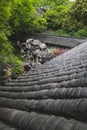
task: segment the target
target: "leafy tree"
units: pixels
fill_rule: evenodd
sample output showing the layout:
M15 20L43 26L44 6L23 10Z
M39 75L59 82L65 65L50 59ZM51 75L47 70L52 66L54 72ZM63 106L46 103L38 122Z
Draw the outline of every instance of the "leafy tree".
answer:
M43 30L46 28L46 22L45 18L41 17L40 16L36 10L38 4L38 0L9 0L1 0L0 3L0 62L1 66L6 67L11 67L14 74L17 73L18 73L23 70L21 66L21 62L22 63L14 54L14 49L13 45L9 40L9 36L13 35L11 34L16 34L20 32L30 32L30 33Z
M43 18L41 17L40 16L36 10L38 4L38 0L34 1L35 0L22 0L14 2L12 9L12 15L9 22L13 30L13 33L22 32L27 32L25 33L29 32L27 33L33 33L37 30L38 32L39 28L38 24L39 26L40 24L40 28L41 30L41 25L43 30L43 26L42 24L43 22ZM38 16L40 19L41 20L38 20ZM38 26L38 30L37 29L37 25Z
M36 13L34 11L33 5L32 7L31 1L25 0L21 0L19 1L15 1L13 2L12 11L12 15L9 21L10 24L13 30L13 34L14 33L21 31L27 31L29 28L31 31L32 25L32 20L34 19L34 15L32 14Z
M70 1L68 0L39 0L39 6L44 6L42 7L49 6L50 8L54 7L53 8L56 6L62 5L66 5L70 3Z
M52 7L51 9L47 10L44 16L46 18L48 26L47 24L47 26L48 30L52 29L53 30L57 30L62 28L62 25L67 13L68 7L69 6L60 5L58 6Z
M46 31L47 27L47 23L46 19L38 15L38 17L34 20L33 25L35 29L34 28L34 32L38 32L39 33L45 31Z
M84 29L79 29L78 31L74 33L74 36L85 37L87 37L87 31L83 30Z
M11 65L11 67L16 65L15 64L19 66L21 65L21 61L13 54L13 47L11 43L8 39L8 36L11 35L11 28L9 24L9 20L11 16L12 2L13 1L5 0L1 0L0 3L0 68L1 66L0 70L2 67L3 69L9 67L7 66ZM0 73L1 76L3 74L1 73ZM21 69L20 71L22 71Z
M63 27L64 29L69 31L72 32L76 32L80 29L82 29L86 31L87 31L87 0L76 0L71 7L68 12L67 16L63 25Z
M17 34L21 32L28 33L28 34L31 33L42 32L46 30L46 29L55 31L59 33L59 34L67 32L68 33L74 33L74 35L83 36L87 36L87 0L77 0L72 4L68 1L70 0L9 0L1 0L0 3L0 66L7 67L10 65L11 69L15 75L21 72L22 71L21 64L22 64L21 60L19 60L18 56L15 56L14 51L13 43L9 40L9 36L12 36L12 34ZM43 8L44 11L44 15L39 14L39 13L37 10L37 8Z

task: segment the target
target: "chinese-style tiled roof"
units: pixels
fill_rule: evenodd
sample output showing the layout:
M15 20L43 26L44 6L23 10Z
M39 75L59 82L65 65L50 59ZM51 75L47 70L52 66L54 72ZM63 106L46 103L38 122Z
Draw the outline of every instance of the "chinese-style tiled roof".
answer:
M0 88L0 130L54 130L87 130L87 42L84 43L61 55L48 62L43 65L39 66L35 69L32 70L25 74L24 74L17 79L15 79L9 82L6 82L4 86L1 85Z

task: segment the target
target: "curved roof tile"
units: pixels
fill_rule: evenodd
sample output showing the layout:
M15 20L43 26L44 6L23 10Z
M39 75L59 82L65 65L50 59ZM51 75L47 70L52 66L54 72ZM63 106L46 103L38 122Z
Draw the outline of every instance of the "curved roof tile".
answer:
M4 86L0 86L0 121L1 119L0 125L0 129L2 130L6 130L10 129L15 130L65 130L87 130L87 42L86 42L81 45L69 51L40 66L21 76L17 79L15 79L9 82L6 82Z

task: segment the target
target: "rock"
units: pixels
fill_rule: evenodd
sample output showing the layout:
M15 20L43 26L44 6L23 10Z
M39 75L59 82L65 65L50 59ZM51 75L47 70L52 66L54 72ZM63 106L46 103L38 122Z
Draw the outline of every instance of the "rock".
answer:
M24 70L25 72L29 71L31 69L31 65L29 63L25 63L23 64Z
M20 52L22 53L20 54L25 54L24 50L22 48Z
M30 38L32 39L27 39L26 42L28 44L32 44L32 43L34 39Z
M38 40L34 40L32 44L35 46L40 46L41 42Z
M31 38L32 39L27 39L26 42L21 44L21 48L20 52L22 56L23 57L24 57L26 62L23 64L24 70L25 71L29 71L31 68L36 66L37 65L42 64L46 62L48 62L46 61L51 59L49 48L48 50L48 48L45 43L41 43L39 40L35 40ZM50 58L48 58L49 56Z
M45 43L41 43L43 44L39 44L40 49L43 50L47 49L47 47Z

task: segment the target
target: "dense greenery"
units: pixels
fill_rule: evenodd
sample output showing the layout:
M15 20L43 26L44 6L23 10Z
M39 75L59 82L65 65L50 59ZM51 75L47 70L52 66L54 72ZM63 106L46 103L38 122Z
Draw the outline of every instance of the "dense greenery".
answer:
M9 40L9 35L11 38L11 35L20 33L21 32L28 34L30 33L52 32L56 34L63 35L71 35L78 36L87 37L87 0L75 0L75 2L71 2L68 0L23 0L1 0L0 3L0 66L11 68L11 70L15 75L20 73L23 70L21 66L22 63L19 57L17 56L15 56L14 51L13 43ZM42 14L37 10L39 9L43 12Z
M1 0L0 7L0 67L1 71L0 71L1 73L2 71L1 75L5 74L2 72L3 71L3 68L7 68L7 67L12 69L12 71L15 67L15 72L19 73L23 70L21 69L18 70L20 71L16 71L16 67L14 66L18 66L19 69L19 65L20 67L22 62L13 54L13 47L11 43L8 39L8 36L11 35L12 31L12 29L10 25L9 24L9 20L11 16L12 6L12 2L14 1L10 1L6 0L8 1L4 0ZM9 72L7 75L9 76Z
M87 37L87 0L76 0L70 8L67 13L67 15L63 24L63 29L67 30L67 34L69 32L71 32L71 34L78 36L82 36L83 38L83 36Z
M83 37L87 37L87 0L75 0L75 2L71 2L67 0L63 0L59 1L60 0L55 0L54 2L50 4L50 8L48 9L44 15L45 19L46 17L47 23L47 27L48 33L50 30L50 32L61 35L70 35Z
M14 55L14 51L13 42L12 44L10 40L9 42L9 36L16 34L20 32L30 33L38 31L39 33L42 29L43 31L46 27L45 28L46 23L44 18L40 17L41 16L37 13L36 8L38 4L38 1L30 0L1 0L0 3L0 71L1 69L0 73L1 75L5 74L2 72L4 67L5 69L6 67L7 71L6 75L10 76L8 75L12 74L17 75L21 73L23 70L22 66L20 65L22 64L21 60L18 58L19 57ZM9 70L13 73L11 73L7 70Z

